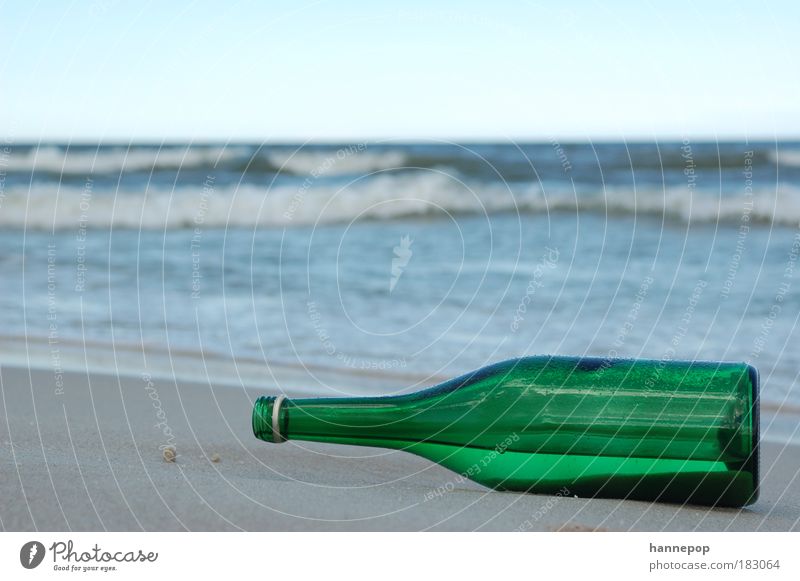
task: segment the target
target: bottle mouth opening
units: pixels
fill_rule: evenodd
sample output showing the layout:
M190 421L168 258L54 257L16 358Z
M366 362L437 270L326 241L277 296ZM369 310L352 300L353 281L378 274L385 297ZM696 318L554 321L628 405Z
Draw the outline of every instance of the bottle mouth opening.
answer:
M272 418L273 408L276 396L261 396L255 401L252 412L252 427L255 437L262 440L270 442L274 441L274 436L272 426Z

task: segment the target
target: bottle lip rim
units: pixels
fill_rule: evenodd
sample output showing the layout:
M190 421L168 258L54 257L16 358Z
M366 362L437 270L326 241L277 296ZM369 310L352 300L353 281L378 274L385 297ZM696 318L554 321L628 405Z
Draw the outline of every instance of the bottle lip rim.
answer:
M271 396L259 396L253 404L252 415L252 428L254 436L260 440L271 441L271 419L269 411L269 407L275 398Z
M261 440L273 443L281 443L287 441L285 435L281 433L280 424L281 419L280 414L283 402L287 401L286 395L279 395L277 396L261 396L257 398L253 405L251 420L253 433L255 437Z

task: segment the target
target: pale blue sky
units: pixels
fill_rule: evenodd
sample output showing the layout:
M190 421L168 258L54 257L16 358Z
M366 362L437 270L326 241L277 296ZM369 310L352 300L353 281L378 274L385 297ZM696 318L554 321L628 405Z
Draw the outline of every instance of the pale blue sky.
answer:
M19 2L0 4L3 38L0 60L0 134L16 140L59 139L327 140L376 138L529 139L628 139L680 137L800 137L800 9L797 2L747 2L736 8L729 2L427 2L307 1L263 2L127 2L111 0Z

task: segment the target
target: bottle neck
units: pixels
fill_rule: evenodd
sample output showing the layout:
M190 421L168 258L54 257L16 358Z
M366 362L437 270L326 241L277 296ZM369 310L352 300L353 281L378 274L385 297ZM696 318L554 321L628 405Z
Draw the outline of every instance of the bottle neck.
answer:
M370 445L389 445L386 440L407 440L411 422L425 412L418 409L414 412L401 404L406 397L315 398L289 399L281 396L259 397L253 408L253 430L256 437L269 442L279 443L290 439Z

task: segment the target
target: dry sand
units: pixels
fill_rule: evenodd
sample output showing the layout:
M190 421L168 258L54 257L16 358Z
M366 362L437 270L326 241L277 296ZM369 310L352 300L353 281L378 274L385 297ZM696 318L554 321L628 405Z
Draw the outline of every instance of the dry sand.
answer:
M258 390L130 375L64 372L60 382L52 370L7 366L0 367L0 527L5 530L515 530L780 530L800 530L800 448L764 443L762 464L763 484L760 502L744 510L715 509L601 499L563 498L489 491L423 459L402 452L289 442L278 446L255 440L250 429L251 404L257 395L278 392L269 386ZM165 447L172 445L177 455L173 462L165 461Z

